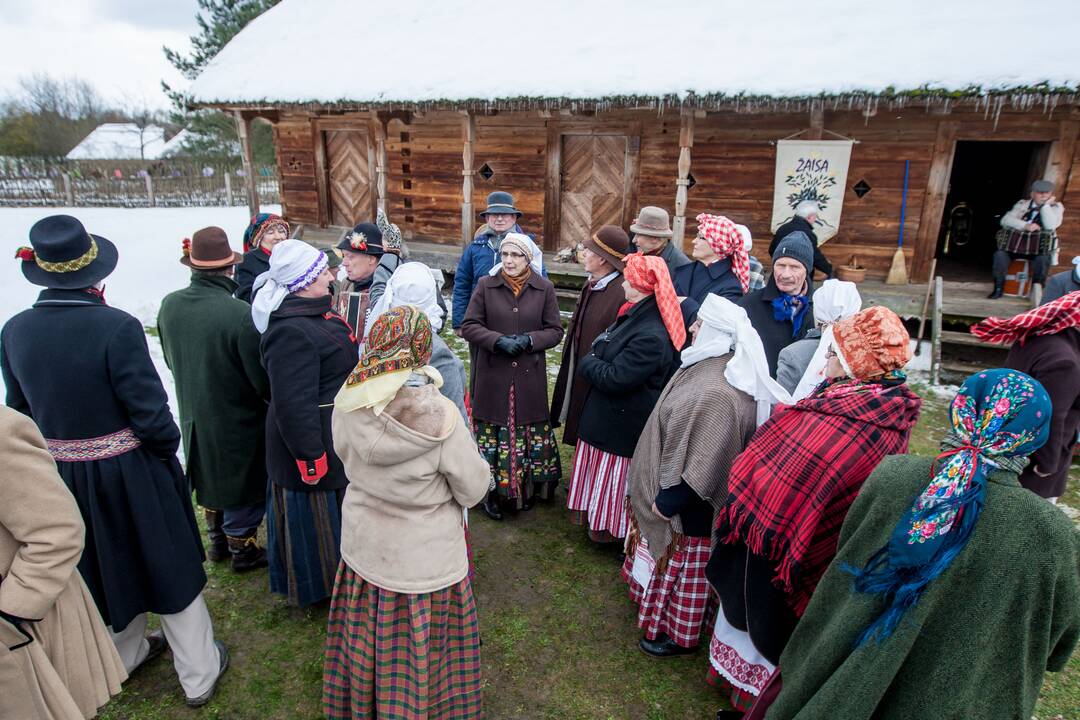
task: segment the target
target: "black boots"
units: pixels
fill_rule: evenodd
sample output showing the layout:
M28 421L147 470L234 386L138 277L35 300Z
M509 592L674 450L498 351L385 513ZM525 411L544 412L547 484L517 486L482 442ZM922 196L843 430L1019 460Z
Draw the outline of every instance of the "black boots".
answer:
M1004 283L1004 279L996 279L995 277L993 291L988 295L988 299L997 299L1003 296Z
M655 640L649 640L643 637L639 642L639 646L642 651L651 656L658 658L666 658L693 653L697 648L685 648L677 644L665 634L660 633Z
M232 570L238 574L268 566L268 562L265 549L258 546L256 542L256 530L245 536L227 538L228 548L232 558L231 563Z
M498 490L490 490L484 499L481 507L483 511L490 519L498 521L504 519L498 503Z
M224 514L222 510L206 508L204 512L207 525L207 531L209 542L207 556L210 561L217 563L229 559L230 553L228 542L222 527Z

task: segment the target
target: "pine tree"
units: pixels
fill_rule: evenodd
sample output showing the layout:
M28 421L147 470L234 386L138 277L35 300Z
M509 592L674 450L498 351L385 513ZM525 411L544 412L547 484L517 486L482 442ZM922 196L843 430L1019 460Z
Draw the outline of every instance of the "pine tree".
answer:
M191 36L192 49L190 54L184 55L167 47L163 48L166 58L186 79L193 80L216 54L242 29L251 21L276 4L280 0L197 0L198 10L196 17L200 32ZM237 157L239 150L237 130L233 118L217 110L189 110L189 97L163 82L162 87L173 103L172 120L188 130L189 136L185 144L185 151L200 157L224 159ZM266 123L252 123L252 143L256 164L274 164L274 150L271 129Z

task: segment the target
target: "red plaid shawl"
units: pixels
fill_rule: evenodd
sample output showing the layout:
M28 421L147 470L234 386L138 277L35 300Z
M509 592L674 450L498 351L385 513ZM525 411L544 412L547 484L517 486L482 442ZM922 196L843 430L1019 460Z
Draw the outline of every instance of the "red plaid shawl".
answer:
M906 453L911 428L916 424L922 400L903 385L848 381L835 384L791 406L783 406L760 427L745 450L738 457L729 475L727 505L717 516L715 537L726 544L742 540L752 553L770 558L776 572L774 583L789 595L790 606L801 616L817 584L835 554L840 528L849 508L869 475L886 455Z
M1010 318L990 317L972 326L969 332L985 342L1011 345L1019 340L1022 344L1029 334L1041 335L1054 334L1069 328L1080 326L1080 291L1075 291L1048 303Z

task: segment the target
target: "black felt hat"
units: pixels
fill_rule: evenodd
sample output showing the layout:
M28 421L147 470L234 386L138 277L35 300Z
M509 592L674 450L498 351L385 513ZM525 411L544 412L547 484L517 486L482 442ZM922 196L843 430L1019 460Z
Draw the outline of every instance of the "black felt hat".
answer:
M343 237L336 247L340 250L376 256L381 256L386 252L382 240L382 233L376 224L370 223L359 223Z
M488 195L487 202L487 208L478 215L485 216L488 214L513 214L520 217L524 214L514 206L514 201L513 197L510 193L502 191L494 191Z
M79 289L92 286L109 275L115 269L118 259L118 253L114 244L103 237L88 233L80 221L70 215L54 215L41 219L31 227L29 234L31 248L20 248L16 256L22 260L22 273L31 283L49 288L66 289Z

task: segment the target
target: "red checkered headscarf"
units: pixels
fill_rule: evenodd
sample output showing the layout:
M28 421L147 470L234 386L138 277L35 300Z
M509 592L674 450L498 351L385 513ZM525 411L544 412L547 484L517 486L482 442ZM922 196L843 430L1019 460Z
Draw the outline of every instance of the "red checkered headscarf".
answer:
M624 276L628 283L640 292L655 295L657 303L662 319L675 348L681 351L686 339L686 333L679 302L671 280L667 264L662 258L655 256L647 256L640 252L626 257Z
M1043 335L1054 334L1070 328L1080 326L1080 291L1074 291L1051 302L1010 318L990 317L972 326L970 330L973 335L986 342L1010 345L1018 341L1022 344L1029 335Z
M748 252L744 248L744 241L735 224L725 216L703 214L696 215L696 220L698 224L698 234L705 238L720 260L730 256L732 263L732 271L739 280L744 293L748 292L750 268Z

